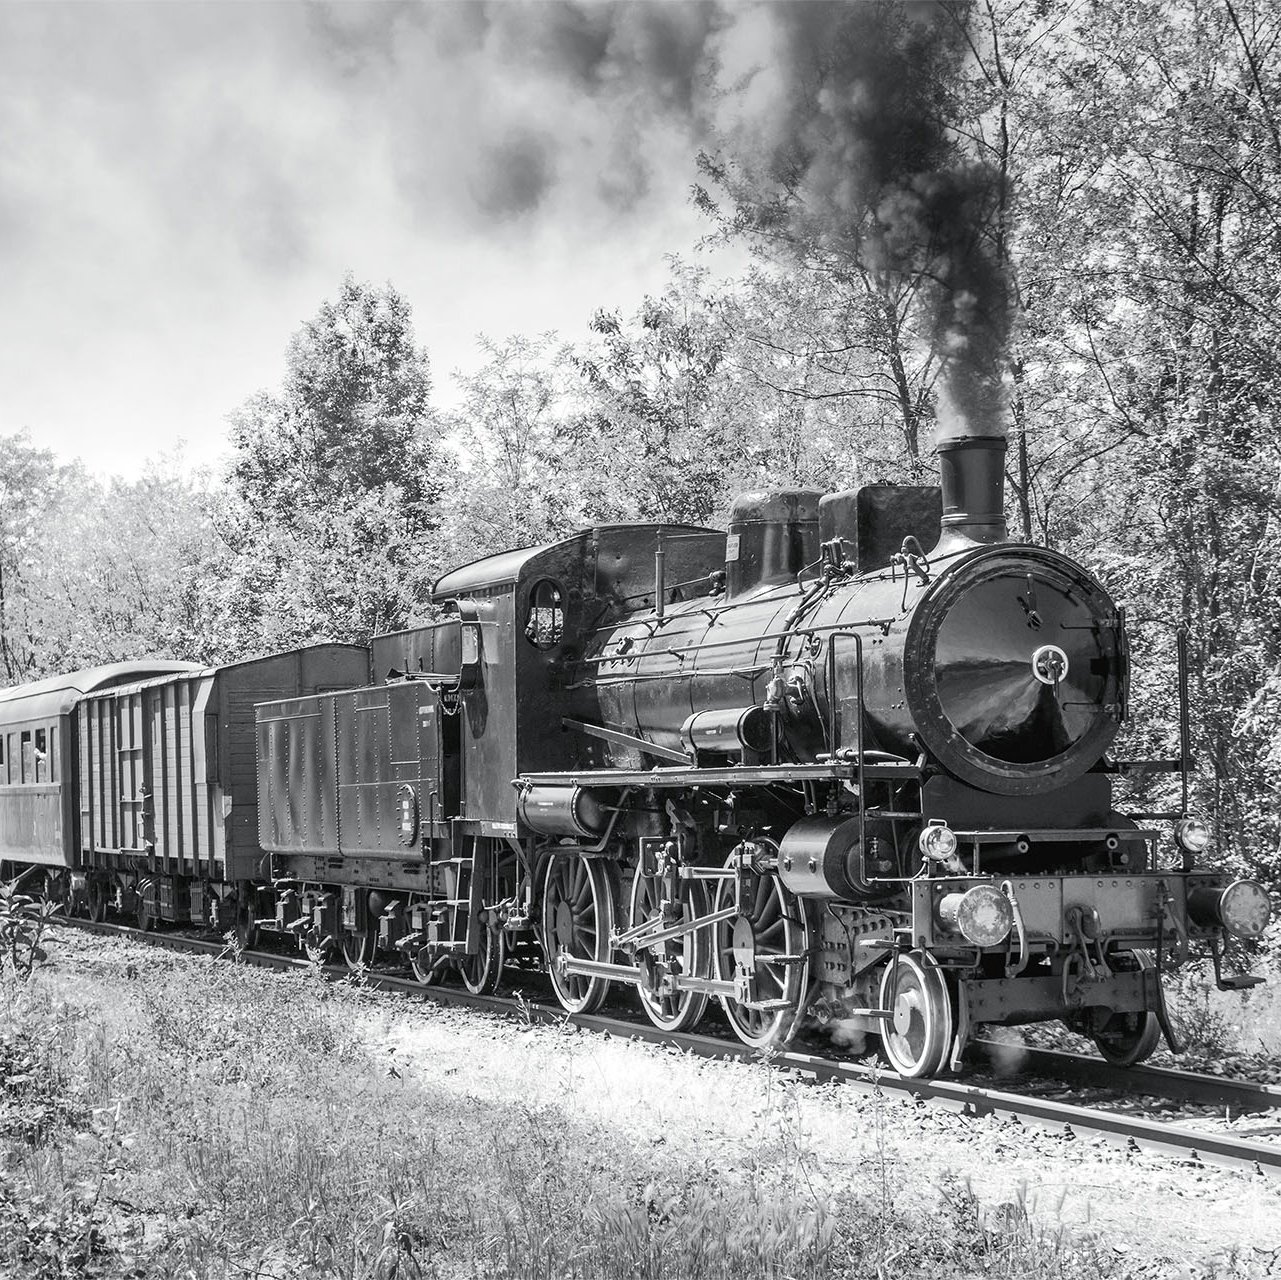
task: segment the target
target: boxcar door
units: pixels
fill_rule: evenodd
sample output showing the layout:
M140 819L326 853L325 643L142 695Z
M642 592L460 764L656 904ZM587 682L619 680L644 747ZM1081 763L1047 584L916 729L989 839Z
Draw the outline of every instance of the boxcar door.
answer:
M142 693L136 691L119 695L115 700L117 768L121 850L143 852L154 844L152 801L150 778L149 726Z

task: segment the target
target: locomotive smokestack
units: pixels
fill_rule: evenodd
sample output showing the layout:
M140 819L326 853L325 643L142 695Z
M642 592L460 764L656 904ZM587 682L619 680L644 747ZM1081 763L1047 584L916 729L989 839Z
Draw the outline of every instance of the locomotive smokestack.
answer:
M941 546L961 538L980 543L1003 542L1008 536L1004 510L1004 465L1007 443L1003 436L974 436L943 438L937 444L943 505Z

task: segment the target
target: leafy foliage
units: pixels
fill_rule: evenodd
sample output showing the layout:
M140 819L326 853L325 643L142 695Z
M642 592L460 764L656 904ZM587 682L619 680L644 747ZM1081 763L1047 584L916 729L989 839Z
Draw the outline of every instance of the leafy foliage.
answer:
M20 879L0 884L0 971L7 971L21 979L29 977L36 965L48 958L42 942L50 918L58 908L56 903L19 892Z
M326 302L290 341L282 390L254 398L232 417L233 458L214 521L226 548L213 571L219 582L216 603L225 651L237 655L324 639L367 641L372 634L404 626L425 600L437 564L432 540L442 472L429 404L430 382L427 354L415 345L409 306L390 285L378 290L347 276L335 302Z

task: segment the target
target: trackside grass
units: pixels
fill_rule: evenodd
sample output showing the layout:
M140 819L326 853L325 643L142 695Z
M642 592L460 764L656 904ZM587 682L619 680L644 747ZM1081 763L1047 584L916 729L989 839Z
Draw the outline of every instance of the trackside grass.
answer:
M913 1186L904 1176L887 1137L855 1179L829 1180L811 1155L782 1089L753 1090L753 1105L766 1100L750 1144L692 1159L688 1147L591 1118L567 1095L563 1106L473 1097L419 1080L361 1033L373 995L358 986L155 953L74 985L54 970L38 969L29 981L0 975L0 1276L21 1280L70 1277L319 1278L481 1277L670 1280L827 1277L1127 1276L1112 1250L1037 1227L1017 1200L986 1208L956 1177Z

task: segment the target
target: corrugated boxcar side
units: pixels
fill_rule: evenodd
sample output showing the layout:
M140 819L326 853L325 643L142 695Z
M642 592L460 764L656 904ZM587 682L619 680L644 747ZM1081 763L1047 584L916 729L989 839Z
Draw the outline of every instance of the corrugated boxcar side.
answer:
M118 783L109 764L114 758L114 744L113 717L110 703L99 699L87 699L78 706L80 762L79 772L81 821L80 828L82 851L117 848L118 824L113 796Z
M183 678L146 688L145 693L150 722L151 776L155 797L153 820L155 851L160 870L167 874L213 876L225 853L220 819L215 816L209 780L206 707L211 696L216 676L205 676L198 679Z
M80 779L81 805L81 844L84 851L147 853L150 769L146 746L149 730L141 689L134 688L118 694L105 694L87 698L79 704L81 764Z
M339 854L335 733L335 695L323 695L259 705L257 709L258 761L258 841L264 851L334 855Z

